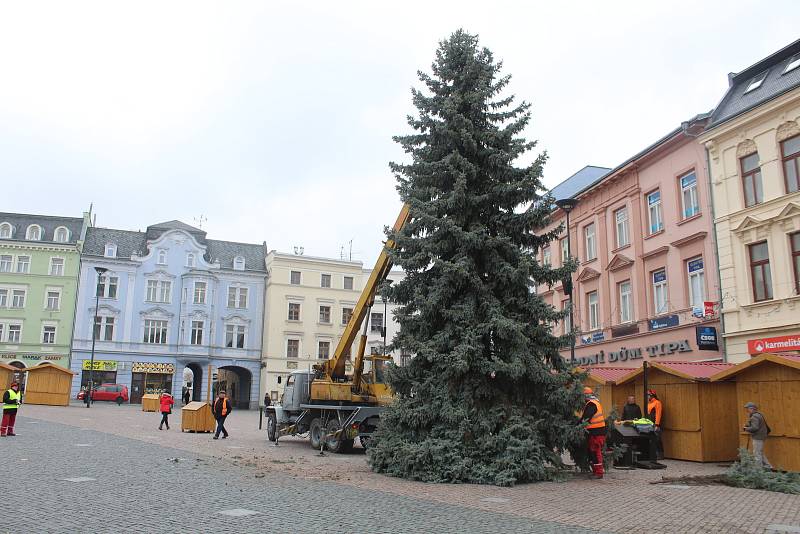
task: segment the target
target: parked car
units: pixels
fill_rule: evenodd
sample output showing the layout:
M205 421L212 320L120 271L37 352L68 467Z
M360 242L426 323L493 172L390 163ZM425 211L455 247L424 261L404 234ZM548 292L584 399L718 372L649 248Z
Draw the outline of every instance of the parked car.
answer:
M93 401L110 401L115 402L119 405L129 401L129 395L127 386L120 384L102 384L99 386L95 387L91 397ZM83 390L78 393L77 398L79 400L85 400L85 390Z

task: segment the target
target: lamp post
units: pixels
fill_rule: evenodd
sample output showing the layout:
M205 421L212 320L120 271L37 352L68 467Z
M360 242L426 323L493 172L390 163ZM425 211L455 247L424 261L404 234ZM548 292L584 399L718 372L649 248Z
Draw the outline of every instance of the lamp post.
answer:
M578 202L575 198L565 198L555 201L556 205L566 213L567 247L568 255L571 259L570 215L570 212L574 209ZM572 273L570 273L569 284L565 287L569 300L569 309L570 329L574 332L571 338L570 355L570 363L575 364L575 352L574 321L573 310L574 306L573 297L573 291Z
M98 277L98 281L96 287L96 302L94 318L91 330L92 332L92 340L90 366L89 387L85 397L87 409L91 406L91 400L93 389L93 376L94 366L95 344L99 328L97 328L99 305L99 301L100 293L99 289L101 277L109 270L107 268L99 267L95 267Z

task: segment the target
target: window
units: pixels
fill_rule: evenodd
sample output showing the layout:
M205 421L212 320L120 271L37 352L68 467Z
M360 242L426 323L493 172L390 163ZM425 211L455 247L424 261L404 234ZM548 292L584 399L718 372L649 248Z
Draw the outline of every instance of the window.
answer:
M330 354L330 347L331 343L328 341L319 341L318 346L318 359L328 359Z
M51 311L55 311L59 310L60 306L60 292L56 291L48 290L46 294L46 309Z
M632 321L633 313L633 308L631 290L631 284L629 280L619 283L619 301L620 323L627 323Z
M96 296L99 296L105 298L115 299L117 294L118 281L118 277L105 275L98 277L97 290Z
M572 330L572 325L570 319L570 315L566 314L563 320L563 332L565 335L570 333ZM571 305L571 301L569 299L562 301L562 311L566 312L570 309Z
M691 217L699 213L699 200L697 188L697 180L695 172L693 171L680 178L681 196L682 202L683 218L686 219Z
M42 232L40 227L37 225L31 225L27 228L26 237L27 240L40 240Z
M163 265L167 263L167 251L165 250L159 250L158 253L158 258L157 263Z
M195 254L191 253L188 253L186 257L186 267L190 267L191 268L195 267Z
M370 328L371 332L378 332L378 333L382 332L383 322L383 313L371 313L371 326Z
M146 302L165 303L171 303L171 281L159 280L147 280L147 291Z
M299 347L300 341L297 339L287 339L286 358L299 358Z
M647 199L649 222L649 233L654 234L662 230L663 228L662 206L661 201L660 191L655 191L647 195Z
M55 344L56 336L56 327L49 325L44 325L42 333L42 344Z
M586 255L586 261L592 260L596 258L596 245L595 226L593 223L588 225L584 228L585 241Z
M8 223L4 223L0 225L0 238L8 239L11 238L12 234L12 228L10 224Z
M25 290L12 290L12 299L11 308L24 308L25 306L26 293Z
M57 242L64 243L68 241L69 237L69 232L67 228L63 227L58 227L54 234L54 240Z
M326 288L330 288L331 286L331 275L329 274L321 274L321 286L319 287Z
M226 325L226 338L225 343L227 348L234 348L243 349L245 346L245 327L242 325L230 325Z
M599 313L598 294L596 290L587 294L588 312L588 317L589 329L590 331L599 329Z
M234 260L233 266L234 270L243 271L245 268L245 260L242 256L237 256Z
M763 191L758 152L740 159L745 205L749 207L763 202Z
M191 322L190 345L202 345L203 341L204 321L193 320Z
M98 316L95 321L94 332L95 339L102 341L113 341L115 324L115 318L106 316Z
M343 279L343 288L347 290L352 290L353 288L353 277L345 276Z
M247 309L248 289L245 287L229 286L228 291L228 307L230 308Z
M787 194L797 192L799 188L800 176L800 135L799 135L781 142L781 151L783 163L785 185Z
M64 259L60 258L51 258L50 263L49 275L53 276L63 276L64 263Z
M751 276L753 287L754 300L757 302L771 299L773 298L769 258L768 245L766 240L749 246Z
M745 94L751 91L758 89L763 83L769 71L765 71L752 79L746 88L743 94Z
M7 341L10 343L19 343L21 339L21 334L22 326L18 324L8 324L8 330Z
M785 74L795 69L800 66L800 54L797 54L791 57L783 71L782 74Z
M792 260L795 282L795 294L800 296L800 231L790 235L790 247L792 256Z
M665 268L652 273L653 294L654 308L654 314L658 315L666 313L668 296L667 289L667 278Z
M7 307L8 305L8 290L6 289L0 289L0 308Z
M17 256L17 264L16 273L30 273L30 256Z
M569 258L568 239L564 238L560 240L561 265L565 265Z
M198 281L194 283L194 298L193 300L194 304L206 304L207 283Z
M110 258L115 258L117 255L117 247L115 244L111 243L107 243L105 246L104 256Z
M143 342L150 344L167 344L167 334L168 322L165 320L152 320L148 319L144 321L144 337Z
M290 283L293 285L300 285L301 283L301 275L300 271L291 271L290 276Z
M353 309L351 308L342 308L342 325L347 325L349 322L353 314Z
M301 304L297 303L289 303L288 312L288 320L293 321L300 321L300 316Z
M696 258L691 260L687 261L687 267L689 294L689 303L692 308L698 308L702 309L704 307L705 295L704 270L704 263L702 258Z
M0 255L0 272L12 272L13 259L11 255Z
M542 259L543 263L543 265L548 266L552 265L551 264L551 251L550 246L548 246L543 249Z
M319 322L322 323L327 324L331 323L331 306L323 305L319 307Z
M626 207L624 207L615 211L617 248L629 245L629 228L628 211Z

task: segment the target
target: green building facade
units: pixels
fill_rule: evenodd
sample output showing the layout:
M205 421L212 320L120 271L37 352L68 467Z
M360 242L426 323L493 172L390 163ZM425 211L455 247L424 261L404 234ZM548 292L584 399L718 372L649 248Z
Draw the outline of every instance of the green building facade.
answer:
M50 362L66 368L70 367L70 351L73 329L81 248L90 222L90 214L86 212L82 218L6 213L0 212L0 361L21 368L31 367L43 362Z

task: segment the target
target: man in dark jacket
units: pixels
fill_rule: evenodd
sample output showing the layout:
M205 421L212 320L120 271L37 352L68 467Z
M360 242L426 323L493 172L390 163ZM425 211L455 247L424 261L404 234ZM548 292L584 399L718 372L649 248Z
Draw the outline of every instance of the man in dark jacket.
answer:
M642 418L642 412L640 407L635 401L635 397L632 395L627 397L627 401L623 408L622 416L622 420L627 421L635 420Z
M224 426L225 419L230 413L232 409L232 403L226 396L226 390L219 390L217 398L212 405L212 413L216 419L217 425L216 431L213 439L218 439L221 432L223 435L223 439L228 438L228 433Z
M753 449L753 454L757 463L767 469L772 469L771 465L764 454L764 444L769 433L769 428L763 415L759 412L756 403L749 402L744 404L749 416L747 423L743 429L750 434L752 439Z
M3 408L2 421L0 424L0 437L10 436L17 436L14 432L14 425L18 407L21 403L21 395L19 392L19 383L13 382L3 396Z

